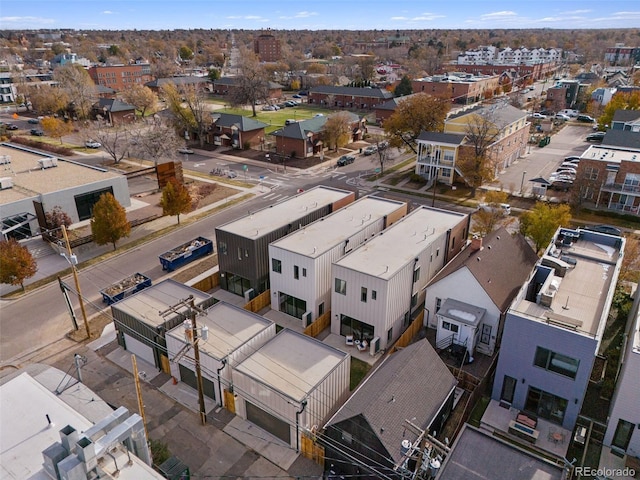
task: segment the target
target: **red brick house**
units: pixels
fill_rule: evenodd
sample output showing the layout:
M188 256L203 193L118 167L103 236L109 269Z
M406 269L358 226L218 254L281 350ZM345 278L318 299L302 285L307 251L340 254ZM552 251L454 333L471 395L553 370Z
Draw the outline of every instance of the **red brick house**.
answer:
M236 81L237 83L237 78L233 77L223 77L213 81L213 85L212 90L215 95L227 95L232 93L235 88L237 88ZM274 99L282 98L282 91L284 87L278 83L269 81L269 98Z
M308 120L292 123L272 133L275 139L275 151L278 156L285 155L300 158L304 158L316 155L324 151L324 127L326 122L329 117L323 116L319 116ZM351 133L351 142L359 141L363 138L365 131L366 120L355 114L349 112L351 117L350 127Z
M497 93L500 86L500 79L499 75L486 75L478 76L470 74L456 72L442 75L437 75L420 79L411 80L413 93L427 93L433 96L451 98L453 103L460 104L465 104L474 103L486 98L490 98Z
M344 87L338 86L315 86L309 92L308 99L308 103L317 105L328 108L345 109L372 110L377 106L392 98L393 94L386 90L378 88Z
M255 148L263 144L265 136L265 130L266 124L248 117L231 114L222 113L218 114L214 114L214 121L210 129L208 136L208 142L216 145L236 148L238 149Z
M92 106L94 115L101 115L110 125L116 125L126 123L133 123L136 119L136 109L134 106L117 99L105 98L100 98L98 102Z
M384 121L388 119L395 111L399 104L403 101L411 97L413 95L407 95L405 96L392 98L374 107L376 122L379 125L383 125Z

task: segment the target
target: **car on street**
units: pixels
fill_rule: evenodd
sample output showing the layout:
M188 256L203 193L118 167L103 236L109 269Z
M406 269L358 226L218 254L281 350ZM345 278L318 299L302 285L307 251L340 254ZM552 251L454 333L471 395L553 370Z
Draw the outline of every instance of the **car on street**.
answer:
M185 154L194 154L194 151L185 146L185 147L180 148L178 149L178 153Z
M42 130L36 129L31 129L30 132L31 135L36 136L44 136L44 132Z
M618 236L622 236L622 232L620 229L610 225L590 225L582 227L583 230L587 230L612 235Z
M302 97L302 96L298 94L295 94L291 97L297 99L301 99Z
M529 116L534 119L545 119L547 118L546 115L542 114L538 112L534 113Z
M9 130L17 130L20 128L17 125L13 124L7 124L6 129Z
M559 113L555 115L555 119L558 120L564 121L568 121L570 120L570 116L565 114Z
M511 209L510 205L505 203L495 204L480 203L477 209L487 212L496 212L502 215L507 216L511 214Z
M85 142L85 146L86 148L97 149L101 147L101 143L91 139L90 139Z
M378 150L377 146L375 145L370 145L363 150L364 155L367 156L375 154Z
M355 157L351 155L343 155L338 159L337 164L338 167L345 166L354 162L355 161Z
M587 123L594 123L595 121L596 120L592 117L588 115L578 115L576 118L577 121Z
M591 142L601 142L604 138L606 132L595 132L586 136L585 140Z
M38 124L39 122L40 121L36 118L30 118L29 120L28 118L28 123L31 124Z
M273 111L277 110L272 106L270 105L266 105L261 108L263 112L264 111Z

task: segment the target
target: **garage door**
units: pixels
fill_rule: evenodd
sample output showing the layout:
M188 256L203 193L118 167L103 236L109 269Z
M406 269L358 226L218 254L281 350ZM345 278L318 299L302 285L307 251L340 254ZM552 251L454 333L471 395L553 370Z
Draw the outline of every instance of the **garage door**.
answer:
M156 365L152 348L138 340L124 333L125 346L126 350L137 356L138 358L143 360L155 367Z
M185 383L190 386L196 390L198 389L197 384L197 378L195 372L184 366L179 363L179 369L181 381ZM214 400L215 402L215 392L214 383L207 378L203 377L203 391L204 395Z
M247 419L256 425L275 436L281 439L289 445L291 444L290 433L290 425L247 401L246 406Z

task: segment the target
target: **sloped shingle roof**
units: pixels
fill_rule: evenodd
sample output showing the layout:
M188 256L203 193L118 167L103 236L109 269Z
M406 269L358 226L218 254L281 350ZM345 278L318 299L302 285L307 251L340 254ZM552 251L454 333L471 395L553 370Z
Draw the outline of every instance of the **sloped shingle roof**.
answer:
M223 85L232 86L236 84L238 77L222 77L214 81L214 85ZM285 87L275 82L269 81L268 86L269 89L281 89Z
M370 97L380 99L382 100L391 98L393 95L392 93L383 89L377 88L349 87L337 86L319 86L311 88L310 93L317 93L339 95L348 95L362 97Z
M483 245L481 250L475 252L469 245L455 257L429 282L428 286L433 284L462 268L467 268L475 278L501 312L505 312L513 299L530 274L539 258L521 234L511 235L505 228L500 228L483 238Z
M307 132L316 133L321 132L328 118L324 116L322 117L316 117L287 125L283 128L273 132L272 135L278 137L278 136L287 138L298 139L307 139Z
M615 111L611 122L621 122L623 123L632 122L640 119L640 110L626 110L620 109Z
M214 123L218 126L225 127L229 127L236 126L239 130L243 132L261 129L267 126L267 124L245 116L233 114L220 113Z
M496 127L501 129L510 124L515 122L524 117L526 117L526 113L521 110L514 107L507 103L495 103L490 105L484 105L476 107L451 115L447 121L458 119L471 114L485 115L495 123Z
M105 108L112 113L124 111L130 111L135 110L135 106L126 103L116 99L100 98L98 104L101 109Z
M608 130L603 139L602 146L619 147L627 148L636 150L640 148L640 132L634 132L626 130Z
M209 79L207 77L186 76L182 77L172 77L160 78L146 83L145 86L158 88L166 84L172 83L176 85L185 85L194 84L209 83Z
M422 131L416 139L419 140L436 143L443 144L461 145L465 139L465 135L461 134L446 133L440 132L430 132Z
M391 355L370 375L326 425L334 425L359 415L363 416L393 459L397 461L401 458L400 447L405 427L405 420L415 418L414 423L425 428L431 423L457 382L455 378L425 338Z

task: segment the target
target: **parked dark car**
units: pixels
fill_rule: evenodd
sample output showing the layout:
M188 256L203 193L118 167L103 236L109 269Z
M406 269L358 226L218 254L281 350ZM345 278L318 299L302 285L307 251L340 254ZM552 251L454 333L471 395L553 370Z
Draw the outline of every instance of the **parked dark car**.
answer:
M585 230L612 235L618 236L622 236L622 231L618 228L608 225L591 225L589 226L581 227Z
M378 151L378 147L375 145L370 145L363 150L364 155L367 156L375 154Z
M588 115L578 115L576 118L577 121L587 123L591 123L595 122L595 119L592 117Z
M39 124L39 120L35 118L30 118L28 121L29 124Z
M45 133L41 130L35 129L31 129L30 132L31 135L36 136L43 136L44 134Z
M606 132L596 132L586 136L586 141L595 142L600 142L602 141L604 137Z
M352 163L355 161L355 157L351 155L342 155L337 162L337 166L339 167L347 165Z

